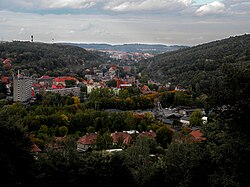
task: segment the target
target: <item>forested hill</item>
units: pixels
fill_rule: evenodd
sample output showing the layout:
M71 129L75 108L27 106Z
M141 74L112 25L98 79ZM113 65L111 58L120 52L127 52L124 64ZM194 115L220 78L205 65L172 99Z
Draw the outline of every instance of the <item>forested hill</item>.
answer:
M9 58L11 62L11 69L15 71L18 69L26 71L31 74L44 74L48 72L77 70L84 65L85 67L94 66L100 64L102 60L100 57L92 52L89 52L79 47L60 44L52 44L32 42L25 42L16 41L10 42L0 43L0 56L1 62ZM2 72L5 73L9 68L2 68L2 62L1 64Z
M197 91L203 92L204 90L209 89L209 87L213 81L216 81L217 77L221 75L221 72L225 64L229 64L236 65L240 64L249 65L250 59L250 34L244 34L246 35L236 36L196 46L162 54L150 59L141 62L140 64L147 74L149 78L157 80L163 82L163 83L170 82L175 85L179 84L178 85L186 87L191 87Z
M147 53L158 54L169 51L174 51L180 49L185 48L188 46L178 45L170 45L170 46L159 44L126 44L118 45L102 44L98 44L92 43L94 44L76 43L65 43L65 44L82 47L82 48L86 49L105 50L119 51L128 52L142 52Z

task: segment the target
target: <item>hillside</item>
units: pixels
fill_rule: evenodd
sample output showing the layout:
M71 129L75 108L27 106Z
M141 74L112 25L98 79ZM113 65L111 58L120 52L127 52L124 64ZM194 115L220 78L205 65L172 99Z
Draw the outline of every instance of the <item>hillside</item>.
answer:
M119 51L126 52L141 52L148 53L157 54L170 51L174 51L179 49L187 47L188 46L181 46L177 45L169 46L158 44L127 44L119 45L101 44L93 44L75 43L67 43L67 45L71 45L80 47L86 49L105 50Z
M89 52L79 47L60 44L56 44L36 43L15 41L11 42L0 43L0 58L3 62L6 59L10 59L11 67L2 67L2 62L0 67L1 74L8 74L10 70L15 72L19 69L26 72L30 74L37 74L42 75L46 73L59 71L59 73L63 71L70 72L75 71L79 69L84 66L85 67L94 66L100 64L102 60L99 56L91 52Z
M212 83L217 82L220 75L225 64L229 64L236 65L240 64L249 65L250 59L250 34L244 34L246 35L237 36L200 45L189 48L182 49L175 51L162 54L150 59L141 62L140 65L141 67L146 73L150 78L164 83L170 82L174 85L178 85L191 88L195 91L200 93L203 92L208 93Z

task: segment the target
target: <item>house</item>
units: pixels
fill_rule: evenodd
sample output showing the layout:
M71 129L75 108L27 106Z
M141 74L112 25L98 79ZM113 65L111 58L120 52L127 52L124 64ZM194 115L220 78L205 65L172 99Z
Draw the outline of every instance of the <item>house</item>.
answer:
M73 77L68 76L66 77L57 77L53 79L53 85L54 83L57 87L58 84L63 84L61 85L66 86L65 80L66 81L72 80L76 81L76 85L77 84L79 83L78 79L77 79Z
M37 83L38 83L44 87L50 87L53 83L53 81L54 77L51 77L47 75L45 75L41 76L41 77L36 79Z
M189 117L184 116L180 118L180 122L184 125L182 126L189 126L190 125L190 121Z
M71 95L79 97L80 95L80 87L62 88L64 87L59 88L61 87L59 87L54 85L54 87L52 84L52 89L46 89L45 92L49 92L56 93L60 94L62 96Z
M90 133L92 134L87 134L79 139L77 142L77 150L78 152L82 152L86 151L90 148L94 146L95 142L95 141L97 138L97 134L95 133Z
M156 133L151 130L149 132L145 132L139 133L140 134L137 136L142 137L152 138L152 139L156 138Z
M147 85L145 85L141 88L141 92L144 94L152 92L151 91Z
M36 154L42 151L36 144L32 144L31 151L31 152Z
M138 134L140 133L136 130L131 130L127 131L122 131L125 132L126 132L130 134Z
M202 120L203 124L206 124L208 120L208 117L204 116L203 115Z
M198 129L196 129L192 131L189 133L191 135L191 139L195 141L202 141L207 139L203 137L203 133Z
M125 144L129 144L131 142L132 138L132 137L129 133L125 132L114 132L116 133L111 133L112 140L114 144L122 143Z
M47 144L47 148L55 150L59 150L62 149L62 146L64 142L65 142L67 137L65 136L63 137L55 137L52 142L51 142Z

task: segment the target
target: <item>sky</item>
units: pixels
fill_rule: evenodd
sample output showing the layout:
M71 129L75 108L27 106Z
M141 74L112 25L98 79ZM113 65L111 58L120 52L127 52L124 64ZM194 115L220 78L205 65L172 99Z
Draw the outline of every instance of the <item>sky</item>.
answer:
M237 35L245 34L250 32L250 0L146 0L0 0L0 39L3 41L22 40L30 40L32 34L35 41L50 43L55 42L99 43L119 44L130 43L158 44L175 45L187 45L192 46Z

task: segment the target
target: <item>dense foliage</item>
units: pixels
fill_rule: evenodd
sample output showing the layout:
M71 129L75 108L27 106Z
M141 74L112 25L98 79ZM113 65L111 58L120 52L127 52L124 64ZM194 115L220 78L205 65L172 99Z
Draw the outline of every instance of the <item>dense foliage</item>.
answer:
M198 95L203 93L207 94L211 94L211 85L219 81L223 73L222 72L223 66L226 64L249 64L250 60L250 34L244 34L246 35L232 37L225 39L203 44L196 46L162 54L150 59L141 62L141 69L143 69L150 78L165 83L169 82L174 85L178 85L189 89L193 91Z
M97 55L93 53L87 51L79 47L72 46L60 44L50 44L33 42L23 42L16 41L12 42L0 43L0 59L10 59L11 63L11 67L4 67L1 62L0 70L1 74L11 75L11 72L17 73L17 70L21 70L25 73L32 75L44 75L44 74L56 76L65 75L74 72L85 67L93 66L98 65L102 62L101 58Z

